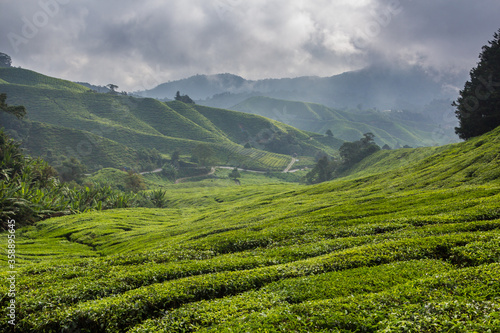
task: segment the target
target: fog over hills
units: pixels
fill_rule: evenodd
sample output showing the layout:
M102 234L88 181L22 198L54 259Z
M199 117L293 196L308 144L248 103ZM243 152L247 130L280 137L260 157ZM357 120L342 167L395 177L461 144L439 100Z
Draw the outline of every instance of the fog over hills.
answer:
M454 100L458 95L458 88L462 87L467 77L465 73L455 74L445 74L431 73L419 66L409 66L403 67L378 64L359 70L328 77L307 76L303 77L278 79L248 80L232 74L198 75L181 80L164 83L150 90L137 92L138 95L162 99L172 99L177 90L187 94L201 104L211 106L229 108L252 96L262 96L299 101L318 103L337 108L352 108L367 109L374 108L382 110L389 109L408 109L414 111L420 111L434 100Z

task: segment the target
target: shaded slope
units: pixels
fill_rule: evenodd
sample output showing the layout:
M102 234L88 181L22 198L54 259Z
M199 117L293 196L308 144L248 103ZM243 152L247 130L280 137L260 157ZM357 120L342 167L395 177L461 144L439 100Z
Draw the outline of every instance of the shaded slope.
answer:
M303 130L319 133L324 133L330 129L336 137L346 141L357 141L364 133L371 132L375 134L377 142L381 145L387 144L392 147L408 145L412 146L433 145L444 144L443 140L448 140L448 137L440 137L435 135L439 127L432 124L431 120L421 115L412 113L390 111L386 112L353 110L347 111L336 110L319 104L281 100L267 97L252 97L230 108L235 110L265 116L279 121Z

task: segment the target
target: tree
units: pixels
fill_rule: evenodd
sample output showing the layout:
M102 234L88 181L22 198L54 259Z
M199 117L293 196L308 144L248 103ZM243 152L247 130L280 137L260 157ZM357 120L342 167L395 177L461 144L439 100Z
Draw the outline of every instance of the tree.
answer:
M0 95L0 110L2 110L6 112L14 115L19 119L23 118L26 114L26 110L24 106L10 106L6 104L7 95L3 93L1 94Z
M105 87L108 87L111 91L111 93L117 93L116 90L116 89L120 88L117 85L113 84L109 84Z
M203 166L207 167L212 163L214 155L214 153L211 147L207 144L199 144L193 149L192 156L193 160L197 161L197 163Z
M337 166L335 162L329 162L327 156L322 156L324 157L320 158L315 167L311 171L307 173L306 178L306 182L310 184L314 184L330 180L334 171Z
M173 152L171 156L171 161L174 163L178 162L180 158L180 152L177 150Z
M459 126L455 128L455 132L460 138L466 140L481 135L494 129L500 125L500 30L494 34L494 39L482 48L482 52L479 56L480 60L475 68L470 71L470 80L465 83L464 89L459 92L460 96L452 105L456 107L455 113L459 121Z
M231 172L229 175L230 178L236 180L237 178L241 178L241 174L239 173L238 168L235 167Z
M126 189L131 191L134 192L138 192L146 189L146 187L143 176L142 175L129 171L126 178Z
M6 67L8 68L12 66L12 61L10 56L4 53L1 53L0 51L0 67Z
M371 133L365 133L363 138L357 141L353 142L346 142L340 147L339 152L341 156L343 161L343 165L348 168L359 162L366 157L380 150L379 146L375 144L374 140L375 136Z
M178 90L175 96L175 100L180 101L187 104L195 104L195 102L187 95L181 95L179 91Z
M329 128L326 132L326 136L331 137L333 137L334 136L331 130Z
M162 175L166 177L168 179L172 181L174 181L177 179L178 171L178 170L175 165L174 165L170 163L166 163L162 168Z
M83 179L85 171L87 170L85 166L81 161L74 157L70 157L72 158L67 158L62 162L60 166L56 168L56 169L59 174L61 181L66 182L74 181L80 184Z

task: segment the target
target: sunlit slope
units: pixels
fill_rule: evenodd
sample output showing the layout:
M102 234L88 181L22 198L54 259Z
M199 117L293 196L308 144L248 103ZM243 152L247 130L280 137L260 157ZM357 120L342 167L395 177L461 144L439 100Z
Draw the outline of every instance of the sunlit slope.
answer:
M69 91L74 92L84 92L88 89L78 84L65 80L53 78L30 70L17 68L11 67L13 68L0 68L1 84L10 84L27 86L41 88L45 88Z
M49 77L23 69L0 69L0 92L8 94L7 102L12 105L24 105L28 111L24 122L15 121L3 115L8 130L15 131L34 156L44 156L48 148L68 155L68 151L77 152L67 156L75 156L84 162L93 171L96 164L116 167L135 166L125 154L124 160L120 160L120 146L135 150L154 148L164 154L170 154L176 150L188 156L194 148L201 143L207 143L215 153L216 163L226 163L264 170L282 170L290 163L292 150L286 152L276 151L282 155L262 150L269 148L265 145L279 132L293 135L296 140L296 151L301 155L314 156L321 150L335 156L339 145L324 140L311 138L313 134L304 132L264 117L176 102L163 103L153 99L145 99L115 94L100 94L74 83ZM88 132L101 139L91 140L95 151L106 151L119 158L102 160L98 156L97 161L91 161L87 140L74 138L88 136ZM243 146L248 142L252 142L254 148L245 150ZM115 142L109 147L100 146L108 140ZM86 145L87 154L77 153L83 150L81 145ZM268 134L263 142L258 136L263 133ZM68 132L73 133L69 139L61 135ZM51 146L42 147L41 142L51 142ZM29 128L38 128L37 133L29 133ZM29 122L37 122L39 126L31 126ZM241 128L248 128L243 137ZM114 165L109 165L109 161L115 161ZM66 129L56 131L53 128Z
M373 175L373 179L382 182L393 181L401 186L424 187L430 186L449 187L472 184L483 184L498 183L500 179L500 128L497 129L480 137L475 138L465 142L439 147L431 147L415 149L403 149L388 151L380 151L363 160L353 169L349 171L349 178L356 178Z
M296 331L300 332L331 331L415 331L494 332L500 328L500 236L499 129L482 137L434 151L432 155L409 150L415 159L405 165L397 164L399 152L389 152L387 156L371 157L379 166L357 178L333 181L313 186L287 185L183 188L169 193L169 209L125 209L50 219L17 231L17 252L19 256L17 330L43 332L80 329L95 332L213 332ZM1 286L2 307L9 301L5 284ZM379 173L383 163L393 171ZM6 316L0 325L8 327Z

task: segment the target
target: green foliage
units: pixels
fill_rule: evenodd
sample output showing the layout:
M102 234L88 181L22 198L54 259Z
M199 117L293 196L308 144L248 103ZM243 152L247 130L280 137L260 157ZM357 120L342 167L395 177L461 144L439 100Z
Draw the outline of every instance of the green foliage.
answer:
M72 158L67 158L60 163L56 168L56 169L62 182L69 182L74 181L78 183L81 183L84 176L85 170L86 172L86 167L79 160L74 157L70 157Z
M340 162L334 161L329 162L327 156L323 156L316 165L306 176L306 182L309 184L314 184L326 181L331 180L334 175L337 176L342 173L351 168L356 164L362 161L362 160L380 150L380 147L374 143L374 135L371 133L366 133L362 139L354 142L345 142L340 148L340 155L342 159Z
M126 208L134 205L135 197L134 195L111 189L110 187L84 187L65 191L69 200L70 208L72 213L81 213L96 210L103 210L117 208Z
M26 110L24 106L10 106L6 104L7 95L3 93L1 94L0 95L0 110L1 110L14 115L19 119L24 117L26 113Z
M307 173L306 178L306 182L309 184L315 184L327 181L331 179L332 175L335 170L337 166L337 162L330 162L326 156L324 156L318 161L316 165L311 171Z
M241 178L241 174L239 173L238 168L234 168L229 175L230 178L234 179Z
M500 30L494 34L494 39L482 48L482 52L479 57L480 60L476 67L471 70L470 75L470 80L465 83L464 89L460 91L460 97L453 104L456 108L456 115L459 121L459 125L454 131L463 139L469 139L483 134L494 129L500 124Z
M16 143L0 129L0 218L2 222L1 227L5 228L6 219L13 219L17 221L19 226L28 225L36 221L50 217L90 211L136 206L140 204L134 195L125 193L104 184L98 175L93 179L101 185L82 186L77 185L70 189L66 183L60 183L56 170L43 160L25 157ZM69 159L63 165L62 174L58 175L65 181L74 180L79 180L83 167L77 160ZM120 178L125 190L135 191L144 190L145 186L142 176L133 173L125 174L114 179ZM158 198L149 198L153 206L158 206ZM105 170L104 174L108 175L114 170ZM118 184L113 184L119 188Z
M12 61L10 56L4 53L1 53L0 51L0 67L6 67L8 68L12 66Z
M152 207L157 208L162 208L167 207L168 203L167 194L167 190L158 189L157 190L153 190L148 192L143 192L142 196L148 201L151 203Z
M192 161L196 162L201 166L207 167L212 165L214 161L214 152L210 146L206 144L199 144L193 149L192 154Z
M336 332L421 332L494 332L500 330L500 250L500 189L498 155L500 133L499 129L463 143L438 148L380 151L366 158L374 163L373 169L360 170L346 178L311 186L283 184L218 187L209 182L179 186L134 196L165 207L160 209L132 208L88 212L84 214L54 218L17 230L16 240L20 256L16 283L19 287L16 329L22 332L86 331L93 332ZM7 306L8 285L0 285L0 305ZM9 327L5 315L0 321L1 329ZM0 277L9 275L4 267Z
M127 191L138 192L146 189L146 187L144 179L142 175L129 171L126 177L125 182L126 185L125 188Z
M188 104L195 104L195 102L187 95L180 95L180 93L178 90L174 98L177 102L178 101Z
M349 168L363 159L381 149L375 144L374 139L374 135L371 133L365 133L363 138L357 141L353 142L347 142L342 145L339 151L342 159L342 162L345 168Z
M163 165L161 174L166 177L168 179L172 181L174 181L177 179L178 173L179 173L177 168L174 165L170 163L167 163Z
M3 128L0 132L0 216L3 229L7 219L14 219L18 221L20 225L27 224L41 218L53 216L66 210L67 203L62 195L62 186L58 183L56 171L45 162L41 160L37 160L24 157L18 145L4 133Z

